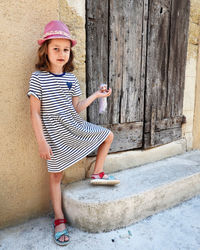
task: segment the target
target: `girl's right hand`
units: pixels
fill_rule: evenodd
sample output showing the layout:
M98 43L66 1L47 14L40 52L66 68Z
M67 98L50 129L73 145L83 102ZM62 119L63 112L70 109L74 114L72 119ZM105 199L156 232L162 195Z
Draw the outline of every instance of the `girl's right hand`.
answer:
M53 153L50 146L49 145L46 141L43 141L39 143L39 153L41 158L47 160L51 160L51 155L53 155Z
M97 98L101 98L108 97L111 95L112 91L112 90L110 87L109 89L103 92L102 91L101 89L95 92Z

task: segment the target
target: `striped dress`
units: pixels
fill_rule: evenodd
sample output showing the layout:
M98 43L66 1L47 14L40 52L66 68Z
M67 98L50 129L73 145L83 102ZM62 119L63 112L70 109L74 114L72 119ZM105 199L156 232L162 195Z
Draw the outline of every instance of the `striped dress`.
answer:
M93 151L106 139L110 132L110 130L94 124L87 122L81 118L74 108L72 102L72 97L81 95L80 87L77 78L71 73L65 73L58 75L45 71L35 71L30 78L30 86L27 94L28 96L33 95L41 101L41 117L44 135L53 152L52 160L47 160L48 172L60 172L82 159Z

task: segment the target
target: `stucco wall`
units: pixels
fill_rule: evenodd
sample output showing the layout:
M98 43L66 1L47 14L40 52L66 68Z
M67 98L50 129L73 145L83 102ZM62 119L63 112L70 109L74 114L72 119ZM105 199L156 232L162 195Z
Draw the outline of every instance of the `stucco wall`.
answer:
M195 94L196 92L195 99L195 107L194 111L193 134L193 148L196 149L200 149L200 45L199 43L198 53L197 66L196 83L196 87Z
M194 1L193 5L192 20L196 32L194 32L194 45L198 46L198 50L196 70L196 79L195 98L194 116L193 125L193 148L196 149L200 149L200 0L196 0L198 1Z
M183 135L187 141L187 150L191 150L193 147L194 140L199 133L199 126L194 132L194 126L197 127L200 120L194 120L195 106L195 99L197 101L199 97L200 92L196 90L197 78L197 68L198 48L200 32L200 0L191 0L190 18L189 31L188 45L187 60L186 68L185 83L184 98L183 109L183 113L186 117L187 123L183 127ZM199 102L196 108L196 110L199 106ZM200 146L200 145L199 142L196 143Z
M29 101L26 95L28 89L30 76L34 70L34 65L36 61L37 43L37 39L41 37L45 24L52 20L56 20L60 19L68 24L73 35L78 40L78 44L75 49L77 70L76 68L76 73L80 81L83 94L85 93L85 50L84 19L76 13L76 10L68 5L66 0L24 1L12 1L2 0L0 3L0 19L1 25L0 30L2 47L0 52L1 59L0 63L1 99L0 135L1 139L1 159L0 192L0 227L8 226L49 211L50 207L48 180L48 176L46 168L46 162L39 158L38 150L33 131L31 126L29 108ZM76 171L80 177L81 171L82 161L77 166ZM84 9L84 1L82 1L80 8ZM81 115L85 118L85 112Z

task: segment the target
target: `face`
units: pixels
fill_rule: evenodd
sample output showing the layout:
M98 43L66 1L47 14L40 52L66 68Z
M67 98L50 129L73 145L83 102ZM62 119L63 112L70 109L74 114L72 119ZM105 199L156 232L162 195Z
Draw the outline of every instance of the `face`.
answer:
M71 42L69 40L65 39L52 39L48 45L48 58L50 62L50 68L53 73L63 73L63 66L68 62L70 55Z

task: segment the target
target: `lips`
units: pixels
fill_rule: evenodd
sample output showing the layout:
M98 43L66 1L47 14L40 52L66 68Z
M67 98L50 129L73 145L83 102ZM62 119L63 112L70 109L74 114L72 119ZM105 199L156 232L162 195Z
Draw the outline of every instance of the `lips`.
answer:
M64 62L64 59L57 59L57 61L62 62Z

